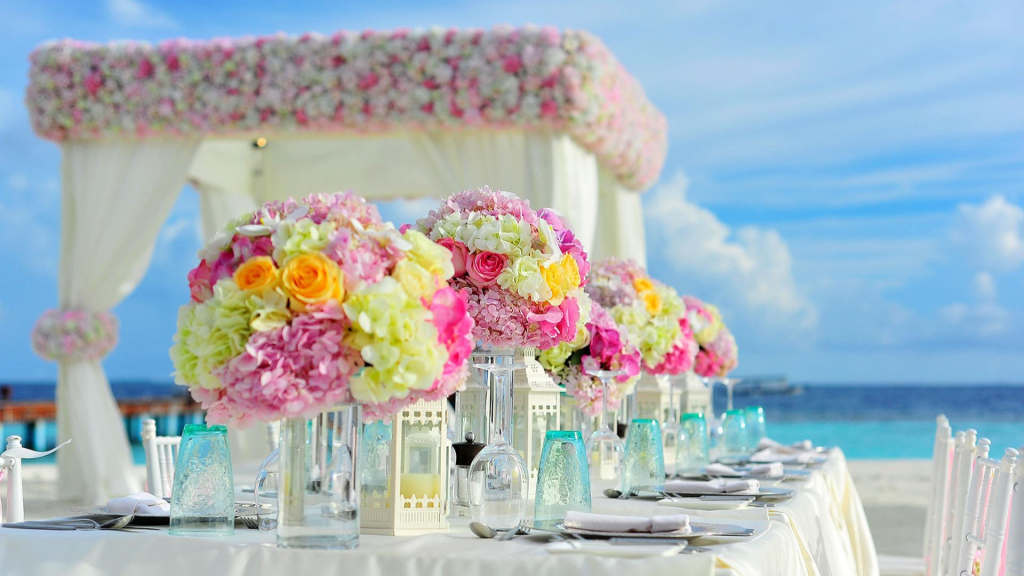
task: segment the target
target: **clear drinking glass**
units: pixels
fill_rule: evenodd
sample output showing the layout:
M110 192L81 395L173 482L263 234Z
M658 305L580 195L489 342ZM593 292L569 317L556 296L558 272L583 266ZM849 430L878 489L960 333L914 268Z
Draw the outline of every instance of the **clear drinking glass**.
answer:
M535 520L563 520L568 511L591 512L591 488L589 471L581 432L575 431L548 431L545 436L540 462L535 501Z
M357 470L359 425L361 421L361 407L357 404L342 404L309 420L298 418L282 420L279 469L277 544L282 548L351 549L359 546L359 517L360 477Z
M623 441L613 429L616 421L615 411L609 411L608 400L610 389L610 384L615 377L627 373L623 370L589 370L588 374L600 379L602 383L602 406L594 432L589 437L586 442L586 451L589 463L589 472L592 481L605 480L615 481L620 478L625 447Z
M764 411L761 406L747 406L744 410L745 421L747 428L748 439L747 446L748 451L752 451L756 449L761 440L766 437L766 427Z
M651 419L633 419L630 425L627 437L622 475L621 491L627 493L632 490L655 489L663 485L665 480L665 472L662 439L660 426L657 420Z
M678 380L682 380L685 389L685 376L671 376L667 378L669 389L669 407L665 410L664 423L662 427L663 447L665 462L665 471L668 476L675 476L677 472L677 449L679 442L680 429L677 399L675 393L675 385Z
M254 484L254 500L256 507L259 531L271 531L276 529L277 523L277 504L279 448L275 448L262 463L258 470L256 480Z
M732 459L745 455L747 451L747 429L743 410L737 409L726 410L722 424L722 435L719 447L721 457Z
M176 465L170 511L170 533L174 535L225 536L232 535L234 530L235 508L232 467L226 426L185 425Z
M699 472L709 464L710 442L707 427L707 423L703 413L684 413L681 418L679 441L677 448L676 466L679 474Z
M490 416L491 430L488 444L474 459L470 467L470 506L473 520L502 531L517 529L525 518L529 484L529 474L522 456L511 446L513 410L513 370L526 367L515 363L514 350L478 350L472 357L474 367L481 371L480 375L490 388Z

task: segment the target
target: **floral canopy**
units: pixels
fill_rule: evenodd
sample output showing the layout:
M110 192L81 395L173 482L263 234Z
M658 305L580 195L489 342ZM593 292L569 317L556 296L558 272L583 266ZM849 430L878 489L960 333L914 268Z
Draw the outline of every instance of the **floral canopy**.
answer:
M185 181L199 190L204 232L209 235L234 216L260 202L317 192L350 189L370 199L436 197L487 184L517 193L535 205L555 208L573 222L581 240L595 257L613 255L645 261L643 221L638 192L657 181L667 152L667 125L664 117L600 40L586 32L545 27L503 28L488 30L433 29L209 40L171 40L155 45L127 41L105 45L66 40L43 45L33 53L26 101L36 133L62 145L64 221L60 284L60 309L103 315L132 290L145 272L161 225ZM74 437L78 450L60 452L61 493L97 502L132 488L128 443L99 360L70 353L59 360L58 415L60 434Z

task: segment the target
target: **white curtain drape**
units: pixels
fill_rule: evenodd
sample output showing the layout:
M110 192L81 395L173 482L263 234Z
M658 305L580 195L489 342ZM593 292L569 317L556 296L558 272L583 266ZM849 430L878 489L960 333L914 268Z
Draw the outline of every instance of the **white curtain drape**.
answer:
M460 190L488 185L515 193L530 200L533 206L554 208L569 218L584 246L591 247L597 227L598 184L598 163L594 155L577 144L569 135L545 131L396 132L377 135L325 135L279 138L269 136L266 148L255 149L249 140L204 142L190 171L190 180L219 190L248 191L257 202L326 191L351 190L370 199L442 197Z
M254 210L257 206L255 200L246 193L217 189L200 182L192 183L199 193L202 237L200 241L204 244L210 240L216 232L223 228L227 222L246 212Z
M594 261L611 256L633 259L646 267L646 247L643 208L640 194L626 189L620 185L614 175L604 168L599 168L599 210L597 216L597 228L601 232L596 236L592 252L592 257Z
M158 233L183 184L198 142L183 140L148 140L119 142L71 142L63 145L63 185L62 246L59 279L59 304L65 309L108 310L133 291L148 267ZM132 457L123 422L100 361L60 362L57 392L58 429L61 439L73 438L73 444L58 453L59 489L60 497L95 504L137 491L139 482L132 473Z

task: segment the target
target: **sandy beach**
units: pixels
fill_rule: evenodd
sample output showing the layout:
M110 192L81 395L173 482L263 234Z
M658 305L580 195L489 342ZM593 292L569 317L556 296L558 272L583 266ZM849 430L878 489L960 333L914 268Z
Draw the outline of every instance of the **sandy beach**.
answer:
M849 460L848 464L864 506L878 553L895 555L920 556L921 552L929 486L930 460ZM30 465L24 467L26 519L43 519L63 515L74 503L59 501L56 495L56 467L52 465ZM140 481L146 476L143 466L135 466ZM236 479L253 475L244 470L236 470Z

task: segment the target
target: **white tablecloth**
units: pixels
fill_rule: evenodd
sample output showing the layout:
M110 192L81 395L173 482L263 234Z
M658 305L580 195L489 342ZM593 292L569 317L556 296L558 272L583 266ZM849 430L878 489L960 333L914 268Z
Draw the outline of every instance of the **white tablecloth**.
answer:
M786 505L771 509L751 509L738 512L692 512L695 516L753 522L769 527L753 538L715 547L717 552L638 560L548 554L544 549L546 537L538 535L503 542L480 540L466 530L466 522L455 521L449 533L412 537L362 536L358 551L316 551L277 549L273 544L273 535L239 527L229 539L172 537L163 532L67 532L0 529L0 574L7 576L66 574L81 576L128 574L135 576L180 576L184 574L215 574L222 576L262 574L330 574L355 573L361 576L393 576L410 573L419 576L451 576L457 574L496 576L564 576L575 574L619 576L637 573L672 576L721 576L730 572L742 576L878 576L877 561L864 513L841 452L833 450L827 464L804 482L785 484L799 491ZM600 487L595 487L594 512L631 514L673 514L680 509L657 506L650 500L611 500L601 496Z

